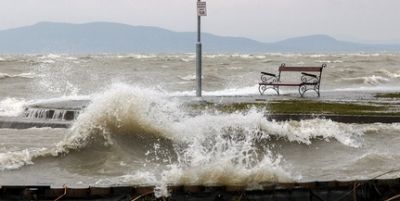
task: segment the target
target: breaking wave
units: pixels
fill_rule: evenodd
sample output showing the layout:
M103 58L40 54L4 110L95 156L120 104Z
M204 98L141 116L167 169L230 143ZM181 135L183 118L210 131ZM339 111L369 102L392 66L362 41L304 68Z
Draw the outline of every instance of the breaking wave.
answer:
M255 185L265 182L281 182L297 180L302 176L293 174L290 168L290 164L278 153L271 149L272 144L281 142L298 143L307 146L312 144L314 140L322 140L327 142L334 140L344 145L357 148L363 144L362 136L365 131L350 125L319 119L312 120L280 122L268 121L265 117L265 111L253 109L231 113L206 113L202 112L195 114L184 107L182 103L166 94L161 94L156 91L120 84L95 96L92 102L78 118L67 137L52 148L47 148L4 153L0 153L0 170L16 169L26 165L32 165L37 158L48 157L58 160L67 160L72 157L86 158L79 163L107 158L104 163L114 163L126 170L128 166L131 170L115 178L120 182L147 184L162 186L166 184L237 185ZM97 164L91 168L99 168Z

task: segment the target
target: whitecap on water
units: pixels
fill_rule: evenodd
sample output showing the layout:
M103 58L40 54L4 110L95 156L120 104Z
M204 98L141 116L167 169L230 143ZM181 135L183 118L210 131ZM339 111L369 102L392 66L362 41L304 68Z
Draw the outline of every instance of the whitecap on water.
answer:
M177 76L182 80L187 81L191 81L196 80L196 75L192 74L184 76ZM201 77L204 78L204 76Z
M317 60L314 62L319 63L343 63L343 61L341 60Z
M36 74L34 73L23 73L11 75L12 74L2 73L0 71L0 79L9 78L27 78L31 79L36 77Z
M44 55L40 57L38 58L40 59L56 59L61 57L61 55L55 54L46 54L48 55Z

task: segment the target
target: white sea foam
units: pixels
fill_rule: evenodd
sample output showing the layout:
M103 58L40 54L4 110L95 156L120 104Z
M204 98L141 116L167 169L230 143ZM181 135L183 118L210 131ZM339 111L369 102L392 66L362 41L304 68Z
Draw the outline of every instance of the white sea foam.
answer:
M32 159L33 159L39 156L43 156L47 154L47 149L43 148L44 149L34 150L30 150L26 149L19 151L12 152L0 153L0 171L16 169L26 165L31 165L33 164Z
M377 53L365 53L362 52L358 53L350 53L346 54L347 56L358 57L378 57L382 55L383 54Z
M151 54L123 54L119 55L106 55L109 57L121 59L129 59L133 58L134 59L151 59L159 57L161 57L161 55Z
M231 55L221 54L207 54L203 56L206 58L211 58L212 59L225 57L229 57ZM196 56L192 57L195 58L195 57Z
M318 119L312 120L293 121L285 122L270 122L262 125L266 125L265 129L271 134L276 136L280 136L286 138L290 141L300 142L306 144L311 144L313 139L320 137L328 141L331 139L334 139L347 146L353 147L357 147L361 146L362 142L360 137L364 134L364 130L357 129L350 125L346 124L337 123L330 120Z
M73 60L74 61L78 59L77 57L69 56L64 59L69 60Z
M10 169L16 169L25 165L29 164L33 164L32 160L31 153L29 150L25 149L26 150L16 152L12 152L0 153L0 171L2 171Z
M322 54L313 54L308 56L311 58L318 58L325 57L328 55Z
M20 115L23 111L24 110L24 106L28 104L29 102L23 99L13 98L6 98L0 101L0 116L16 116Z
M158 55L150 54L129 54L129 57L132 57L138 59L147 59L156 58L157 56Z

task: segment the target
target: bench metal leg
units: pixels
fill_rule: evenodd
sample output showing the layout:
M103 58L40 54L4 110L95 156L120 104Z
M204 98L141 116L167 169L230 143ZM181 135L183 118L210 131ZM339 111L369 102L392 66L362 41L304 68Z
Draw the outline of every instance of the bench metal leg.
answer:
M311 87L307 85L302 85L300 86L299 87L299 93L301 97L304 97L304 95L307 91L312 90L316 92L319 98L320 96L319 85L311 85L314 87Z
M279 94L280 96L279 90L279 86L273 86L261 85L260 83L259 88L260 95L264 95L265 91L268 89L272 89L276 91L278 96Z
M259 91L260 95L264 95L264 93L266 90L266 86L264 85L259 85Z
M302 85L300 86L299 87L299 93L301 97L304 97L304 93L308 90L307 89L306 85Z

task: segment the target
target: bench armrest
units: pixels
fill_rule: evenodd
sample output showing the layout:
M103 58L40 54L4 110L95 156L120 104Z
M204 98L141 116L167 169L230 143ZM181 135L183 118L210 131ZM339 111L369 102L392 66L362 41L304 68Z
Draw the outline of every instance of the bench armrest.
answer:
M307 76L315 78L317 78L317 75L306 73L302 72L301 74Z
M269 73L265 72L261 72L261 74L270 76L275 77L276 77L276 74Z
M270 82L274 82L279 81L279 77L275 74L265 72L261 72L261 81L264 83Z

